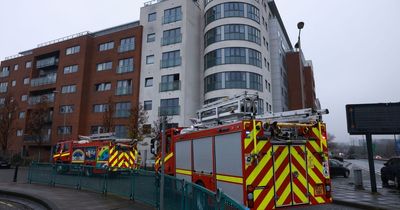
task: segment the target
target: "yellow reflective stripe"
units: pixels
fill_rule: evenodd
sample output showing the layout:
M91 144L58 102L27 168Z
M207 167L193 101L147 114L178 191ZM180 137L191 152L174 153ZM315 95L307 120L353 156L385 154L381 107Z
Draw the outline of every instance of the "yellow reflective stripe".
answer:
M112 154L114 152L114 148L113 146L110 150L110 154Z
M63 153L65 154L61 154L61 157L67 156L71 154L69 153Z
M277 206L283 206L285 201L288 197L291 191L290 184L288 184L282 194L278 199L277 204ZM289 205L291 204L287 204L285 205Z
M261 131L261 128L258 132L254 127L250 134L248 138L245 139L245 148L247 148L250 144L251 142L252 144L253 140L257 134ZM257 124L256 125L261 127L262 125L262 123L261 122L257 122ZM245 126L245 125L250 123L252 122L244 122L244 128Z
M124 153L121 153L118 158L118 159L122 159L124 157Z
M171 153L166 156L164 160L164 162L168 161L173 155L172 151Z
M176 169L176 173L186 175L192 175L192 171L180 169Z
M271 179L273 179L273 168L271 167L268 171L267 173L261 181L259 185L260 186L266 186ZM254 200L258 200L257 199L259 195L262 191L263 190L258 190L254 191ZM269 190L273 192L273 188L272 188ZM268 194L269 195L271 192L268 193Z
M130 155L131 159L135 160L136 159L133 153L134 152L130 152Z
M59 157L61 155L59 154L55 154L57 155L53 155L53 157Z
M261 171L266 165L271 157L271 156L267 154L271 154L272 146L268 151L266 155L264 155L264 156L261 160L256 167L247 178L246 181L246 185L251 185L254 181Z
M216 177L217 180L220 181L230 182L240 184L244 183L243 182L243 178L241 177L236 177L224 175L221 175L217 174Z
M110 158L110 160L114 160L115 158L118 154L118 152L113 153L115 154Z
M124 155L127 161L128 160L130 159L128 154L126 153L124 153Z

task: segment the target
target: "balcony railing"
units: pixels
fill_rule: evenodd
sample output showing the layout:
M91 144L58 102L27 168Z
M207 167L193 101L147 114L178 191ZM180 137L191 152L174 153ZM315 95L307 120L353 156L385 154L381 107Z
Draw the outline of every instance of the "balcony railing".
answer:
M9 71L4 71L0 72L0 78L7 77L9 76Z
M163 16L163 24L166 24L175 22L183 20L182 19L182 12L178 13L176 13L176 15L167 16Z
M183 42L182 41L182 34L179 34L179 35L172 37L163 37L161 40L161 45L163 46L179 43Z
M42 60L37 60L36 64L36 68L42 68L50 66L53 66L58 64L58 59L55 57L49 57L51 58L40 59Z
M47 102L51 103L54 102L55 98L55 94L53 93L51 94L46 94L37 96L33 96L29 97L28 104L31 105L35 105L43 102Z
M6 93L8 88L7 86L0 86L0 93Z
M115 117L118 118L128 118L130 115L130 110L123 109L125 110L116 110L115 113Z
M167 68L171 67L180 66L181 64L181 59L182 61L181 57L178 57L174 59L163 60L162 59L160 63L161 67L162 68Z
M130 72L134 71L133 70L133 65L130 65L126 66L118 66L116 72L119 74Z
M135 45L133 42L132 44L122 45L118 47L118 52L120 53L124 52L131 51L135 50Z
M28 135L24 135L24 141L30 143L39 143L39 136ZM51 138L51 135L45 134L47 135L43 135L42 138L41 143L49 143Z
M180 90L181 85L181 81L179 80L171 82L160 83L159 90L160 88L160 92L171 91Z
M132 94L132 87L118 87L115 91L115 95L128 95Z
M48 75L44 77L35 78L31 80L31 83L30 81L32 87L36 87L38 86L52 84L56 83L57 75L58 74L50 74L52 75Z
M166 116L179 115L180 113L180 106L169 106L167 107L159 107L159 116Z

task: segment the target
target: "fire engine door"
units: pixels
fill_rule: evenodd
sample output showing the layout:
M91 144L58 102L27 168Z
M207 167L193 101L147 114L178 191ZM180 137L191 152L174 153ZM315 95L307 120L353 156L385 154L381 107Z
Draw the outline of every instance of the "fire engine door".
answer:
M290 206L295 205L305 204L309 203L308 190L308 183L307 181L308 177L307 166L306 149L305 145L273 145L273 157L275 192L275 203L276 207Z

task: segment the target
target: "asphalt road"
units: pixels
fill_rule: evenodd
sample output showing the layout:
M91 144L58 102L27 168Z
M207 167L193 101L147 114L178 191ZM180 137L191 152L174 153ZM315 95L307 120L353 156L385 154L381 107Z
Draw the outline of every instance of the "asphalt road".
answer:
M361 209L345 206L333 204L328 204L326 205L320 205L310 206L298 207L294 208L297 210L299 209L316 210L321 210L319 209L328 210L359 210Z
M353 164L353 168L355 166L366 171L369 171L369 164L367 159L348 159L350 160L346 160L346 162L349 162ZM380 175L381 173L380 171L386 161L374 160L375 172L376 174Z

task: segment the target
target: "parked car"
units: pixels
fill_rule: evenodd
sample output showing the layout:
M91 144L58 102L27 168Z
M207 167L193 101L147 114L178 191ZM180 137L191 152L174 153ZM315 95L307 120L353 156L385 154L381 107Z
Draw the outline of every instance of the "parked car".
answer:
M4 168L9 169L11 166L11 164L9 160L2 157L0 157L0 168Z
M348 178L350 174L350 170L346 167L343 164L343 163L335 159L330 159L329 162L330 175L333 177L336 176L342 176L346 178Z
M382 185L384 186L388 186L388 181L394 181L396 188L400 189L400 157L390 158L385 164L384 162L384 167L381 168L381 175Z
M339 160L337 161L343 162L344 160L344 158L339 156L333 156L332 159Z

